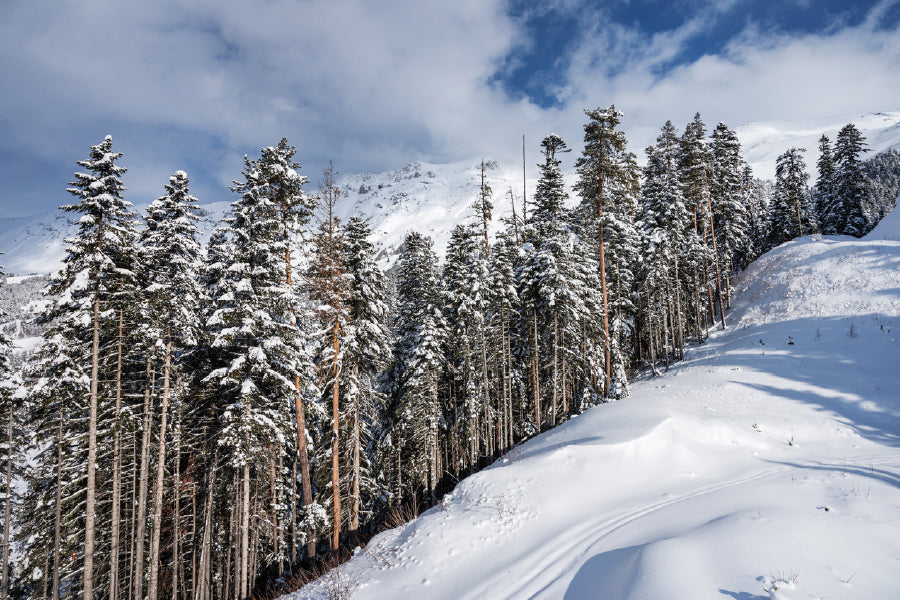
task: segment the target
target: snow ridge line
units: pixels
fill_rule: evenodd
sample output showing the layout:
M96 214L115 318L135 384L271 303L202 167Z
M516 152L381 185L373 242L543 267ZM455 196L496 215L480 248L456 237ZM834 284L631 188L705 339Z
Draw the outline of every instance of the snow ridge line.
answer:
M816 468L832 468L838 471L850 465L858 465L862 463L863 468L870 465L900 464L896 455L888 454L854 457L845 461L829 463L821 462L812 462L799 466L783 467L765 470L749 476L707 486L699 490L652 504L642 508L605 521L590 527L588 532L580 536L576 542L568 544L563 548L552 553L549 560L536 562L537 567L526 571L544 573L542 567L550 566L560 557L572 553L573 549L582 546L578 551L578 559L572 559L570 563L580 562L587 549L621 528L639 519L680 503L720 491L750 483L778 474L797 469ZM539 575L527 581L507 598L536 598L560 579L561 575L548 573L549 578ZM543 581L542 587L535 592L525 591L534 584L540 585ZM571 573L574 569L569 567L561 572L565 574Z
M535 598L560 579L559 573L568 574L572 572L572 568L554 569L552 573L546 573L546 570L565 556L578 552L578 558L569 562L581 561L586 550L610 534L639 519L674 505L713 493L742 485L792 470L797 467L781 467L763 471L744 477L710 485L695 491L651 504L639 509L599 522L590 523L569 529L572 535L578 536L574 542L567 543L537 560L533 560L521 573L539 573L525 582L509 594L506 598ZM466 596L474 600L489 597L489 589L493 580L489 580ZM571 536L567 535L560 538L565 539ZM534 592L536 585L541 587ZM524 561L517 561L520 566Z

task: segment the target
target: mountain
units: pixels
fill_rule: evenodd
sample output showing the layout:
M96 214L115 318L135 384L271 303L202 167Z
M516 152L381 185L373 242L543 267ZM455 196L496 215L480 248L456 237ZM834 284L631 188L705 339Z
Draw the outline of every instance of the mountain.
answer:
M783 122L751 123L740 126L735 131L741 143L744 157L752 168L756 177L763 179L774 179L776 158L790 147L806 148L805 158L811 182L815 181L819 139L823 134L829 137L833 148L838 130L852 122L863 134L870 152L863 158L873 156L891 148L900 149L900 112L878 112L849 117L820 119L806 122Z
M389 266L407 232L414 229L432 236L437 254L442 255L453 227L471 216L471 208L481 184L480 160L473 160L440 165L414 161L398 169L376 174L350 174L337 177L342 197L337 212L343 220L358 212L369 219L383 268ZM833 139L840 127L852 121L860 128L871 150L870 156L889 148L900 148L900 111L806 122L777 122L747 124L736 130L743 146L744 155L759 178L774 178L775 159L791 146L807 147L807 167L814 176L817 141L823 132ZM48 273L58 268L65 253L63 239L73 231L67 216L58 211L19 218L0 218L0 262L10 274ZM517 213L521 217L523 185L522 165L486 161L485 179L493 191L494 216L492 225L495 231L503 226L500 217L511 217L510 190L517 204ZM208 216L205 226L207 234L227 210L230 202L225 201L202 205ZM526 194L531 198L538 174L535 165L527 165ZM574 154L567 159L569 188L576 181L572 166ZM315 193L314 186L309 184L306 193ZM640 149L631 148L642 157Z
M895 210L866 238L807 236L784 244L759 259L739 277L727 331L714 331L707 343L690 348L686 359L658 378L645 377L633 384L630 398L594 408L551 431L526 442L483 471L464 480L437 505L406 525L378 534L345 565L283 600L339 598L520 599L590 600L729 598L744 600L830 598L892 599L900 596L900 403L897 391L900 387L900 210Z

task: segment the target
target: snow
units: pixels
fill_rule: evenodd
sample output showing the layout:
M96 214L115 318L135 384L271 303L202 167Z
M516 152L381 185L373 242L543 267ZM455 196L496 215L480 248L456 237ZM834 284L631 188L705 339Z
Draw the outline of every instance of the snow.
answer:
M809 173L814 183L816 174L815 170L818 157L818 140L823 134L828 136L833 149L838 131L847 124L852 122L866 139L866 144L870 151L863 158L868 158L891 148L900 149L900 112L878 112L857 115L802 121L759 123L751 123L740 126L735 131L741 143L743 156L752 168L755 176L762 179L774 179L776 158L791 147L806 148L804 156Z
M690 348L686 359L660 378L635 381L629 399L597 407L522 445L486 470L465 479L435 507L404 526L380 534L338 571L285 598L325 599L335 587L353 588L353 599L402 598L673 599L716 598L745 600L835 598L900 599L900 372L900 212L896 211L865 239L811 236L788 242L767 254L739 277L727 331L713 330L708 343Z

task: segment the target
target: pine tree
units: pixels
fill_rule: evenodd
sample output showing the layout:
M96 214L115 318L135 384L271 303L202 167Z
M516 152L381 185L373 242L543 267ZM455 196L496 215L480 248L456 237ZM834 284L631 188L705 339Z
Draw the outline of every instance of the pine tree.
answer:
M349 310L348 323L344 338L344 368L348 375L347 405L348 428L347 469L351 479L350 483L348 524L351 547L357 546L363 508L371 508L382 491L379 483L375 481L374 465L378 459L374 450L373 428L383 408L384 397L378 387L378 378L389 362L392 343L387 325L389 311L386 287L383 274L375 262L373 245L368 239L372 232L365 220L358 216L352 216L345 225L343 233L342 262L349 280L348 306Z
M440 289L437 279L437 262L431 239L416 232L412 232L405 237L398 262L397 285L397 305L393 326L395 333L394 360L395 394L387 416L389 443L397 466L392 475L396 501L403 501L405 496L414 494L417 489L433 489L439 473L438 431L440 417L437 393L438 373L440 368L445 327L444 318L440 310Z
M693 235L688 259L694 271L695 328L697 333L698 341L702 341L702 334L699 329L715 321L714 295L718 293L722 329L725 327L721 270L716 244L715 225L712 215L709 183L712 171L712 155L705 141L705 126L698 112L686 127L680 141L679 169L683 191L687 204L687 208L693 219ZM702 305L702 297L705 293L708 303L708 312L704 317ZM714 275L717 281L711 280Z
M611 338L609 325L610 301L609 287L610 271L623 264L617 260L608 261L606 254L609 241L603 230L615 224L620 230L620 240L630 239L629 222L634 215L634 204L639 182L639 177L635 156L626 150L626 139L624 133L617 130L622 114L613 105L605 109L585 110L589 120L584 126L585 134L583 155L575 162L579 180L576 187L582 198L580 209L583 238L588 239L587 230L597 227L596 244L599 263L603 309L603 343L606 349L605 392L610 393L610 381L613 373Z
M81 587L87 596L107 590L111 597L117 596L119 563L116 553L119 540L117 502L119 421L123 360L122 349L124 306L133 301L136 235L131 205L122 198L123 187L120 176L126 169L115 164L122 154L113 152L109 135L101 144L92 147L90 158L77 163L88 172L77 172L69 190L80 202L61 207L66 211L81 214L76 235L67 240L68 250L62 270L52 278L49 290L51 301L41 320L50 324L34 362L34 384L30 391L35 407L33 423L43 450L37 466L28 476L34 492L29 494L28 507L47 509L30 511L22 529L28 531L54 523L53 538L43 536L54 556L44 553L42 565L52 568L52 583L46 577L42 588L56 598L62 586L72 590ZM103 484L113 480L112 502ZM98 448L112 446L114 452L98 454ZM62 552L76 560L62 562ZM29 561L38 556L29 551Z
M864 213L864 207L867 203L868 192L865 175L860 160L860 154L868 151L865 145L865 139L856 127L851 123L843 127L837 135L834 154L835 170L834 177L835 193L836 197L833 220L836 233L858 237L862 237L870 228Z
M649 329L654 327L655 339L650 339L651 349L655 356L656 348L660 346L667 366L670 354L677 358L682 355L685 342L684 323L687 318L682 300L692 285L685 265L689 263L689 254L693 232L690 216L681 190L678 160L679 140L672 122L666 122L654 146L647 148L647 164L643 171L644 180L641 199L641 221L644 226L644 303L647 310L647 322Z
M33 575L43 573L42 577L29 580L35 594L57 600L63 590L76 590L81 578L81 561L69 557L81 558L84 548L83 505L86 479L82 462L86 453L86 440L79 434L88 406L90 377L81 355L84 345L76 334L85 332L86 328L77 331L64 320L58 320L46 331L27 368L26 377L32 383L29 389L30 410L26 427L32 432L33 462L26 474L27 493L23 502L21 539L26 541L24 548L24 573Z
M107 136L103 142L91 148L90 158L76 163L88 172L75 172L75 180L67 191L78 199L78 203L62 206L63 210L80 214L78 234L67 241L69 248L63 269L51 284L50 293L58 298L51 317L63 321L62 327L70 329L66 335L88 349L89 363L82 367L90 373L87 408L88 420L85 466L84 543L82 586L84 597L92 597L95 589L107 584L110 570L100 563L97 542L105 543L112 537L106 528L111 524L107 515L98 523L98 499L97 478L98 468L105 470L110 466L106 461L98 462L98 436L105 436L112 428L98 421L109 417L109 394L103 393L100 383L117 379L101 368L101 341L117 328L106 315L116 313L115 304L132 279L135 258L133 252L136 236L130 204L121 197L124 190L120 177L126 169L115 164L122 154L112 151L111 137ZM90 330L84 330L80 323L90 323ZM98 526L104 530L98 536Z
M475 202L474 211L478 227L484 240L485 256L490 253L488 226L491 220L493 207L490 199L493 192L486 180L486 166L483 158L480 165L480 183L479 192Z
M786 241L810 232L808 176L802 153L806 150L802 148L792 148L777 158L776 166L776 179L774 196L768 212L769 231L768 236L768 243L771 248Z
M206 323L217 362L205 379L220 408L219 446L224 452L233 474L235 506L232 513L234 572L233 594L239 598L248 598L259 546L271 548L278 533L281 516L274 509L278 506L274 498L268 497L269 518L274 527L251 530L250 516L254 506L262 503L261 495L277 488L277 471L271 467L284 457L292 419L288 409L296 396L295 377L303 377L303 342L293 319L294 294L285 277L288 270L289 240L284 223L284 203L279 194L283 180L297 183L303 180L289 162L294 150L284 142L277 147L263 149L261 159L254 161L245 158L244 181L236 182L232 189L240 194L225 221L229 229L231 255L214 292L214 308ZM269 560L278 561L278 554L268 554Z
M717 239L717 247L722 260L727 300L729 305L731 293L729 273L742 268L748 264L749 244L750 240L748 211L743 196L743 165L740 144L734 131L730 129L723 123L719 123L712 135L711 150L713 158L713 168L709 186L712 199L712 208Z
M817 162L818 176L814 190L814 195L817 219L820 225L822 233L832 235L836 233L838 225L835 220L836 214L835 165L829 138L823 134L819 140L819 150L820 154Z
M164 480L167 461L166 437L170 403L179 401L178 395L186 389L184 385L177 386L175 382L187 376L184 369L190 352L197 346L200 327L199 316L203 293L199 286L198 271L201 255L198 239L196 198L189 194L189 179L184 171L177 171L165 186L167 193L150 204L141 238L143 257L142 275L145 282L142 296L148 300L148 315L153 337L152 345L162 348L163 376L156 478L153 493L153 510L148 597L157 598L160 563L160 541L162 526ZM176 454L174 463L179 464L181 457Z
M501 451L506 451L522 433L514 416L514 407L522 411L525 400L525 381L520 361L516 359L515 353L518 342L517 327L521 305L516 283L516 265L518 258L518 244L516 240L519 224L513 223L508 229L499 234L491 254L489 269L489 287L493 291L490 320L496 324L497 333L500 338L500 348L496 359L497 370L500 375Z
M15 481L23 476L25 468L25 455L23 446L14 436L21 437L21 430L23 414L24 389L20 376L14 372L11 359L12 351L12 343L4 333L0 330L0 417L3 427L2 439L0 437L0 451L2 451L4 480L2 492L3 502L3 531L2 554L0 558L0 599L6 600L11 587L11 578L10 551L13 545L12 516L19 503L19 499L15 487ZM0 286L3 279L2 267L0 267Z
M314 242L314 257L307 277L310 287L310 295L317 305L317 317L321 333L318 346L318 361L319 379L330 398L331 411L330 434L332 530L331 551L335 557L339 552L342 520L340 474L340 438L342 401L340 393L344 357L342 339L346 332L349 314L350 281L343 264L343 236L339 221L334 212L340 193L334 182L335 171L331 166L324 171L319 196L320 226Z

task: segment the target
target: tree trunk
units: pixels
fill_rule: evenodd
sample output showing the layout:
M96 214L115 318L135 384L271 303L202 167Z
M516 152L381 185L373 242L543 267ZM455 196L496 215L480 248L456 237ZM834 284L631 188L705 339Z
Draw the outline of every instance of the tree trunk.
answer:
M178 600L180 572L179 568L181 559L180 553L181 535L180 493L181 489L180 472L180 456L181 450L180 419L176 411L173 424L175 446L174 459L174 471L172 480L174 518L173 523L172 572L171 596L173 600Z
M534 410L535 424L538 434L541 429L541 407L538 368L539 364L538 359L539 349L536 308L533 311L533 341L532 362L534 397Z
M240 570L238 575L239 585L239 599L243 600L247 598L249 593L248 585L249 581L249 562L250 548L249 544L250 522L250 465L245 463L243 467L243 496L241 504L240 541Z
M154 392L155 373L152 367L152 356L147 356L146 372L148 382L145 389L143 412L141 455L138 496L137 527L134 543L135 550L134 571L133 600L143 600L144 549L146 525L147 497L149 474L150 436L152 424L152 399Z
M358 389L353 398L353 409L352 442L353 446L352 467L352 483L349 522L350 545L354 548L359 544L358 538L360 503L360 487L359 483L360 473L360 454L361 450L360 439L360 406L359 397L362 387L359 381L359 371L358 364L353 364L354 379L356 380Z
M724 311L725 307L723 293L721 272L714 225L714 218L711 205L711 196L709 190L707 177L704 171L704 185L707 202L707 207L709 215L710 229L711 234L716 273L717 286L719 302L721 323L722 329L726 329ZM801 236L802 234L802 225L801 227Z
M608 298L606 277L603 222L603 187L604 183L602 170L599 176L599 188L597 200L598 204L598 238L601 284L601 289L603 309L604 342L605 348L605 384L604 393L607 397L609 393L611 373L611 352L608 313Z
M122 402L123 353L124 335L124 310L120 307L118 328L117 349L116 394L114 418L113 462L111 524L110 571L109 596L110 600L117 600L119 593L118 587L119 573L121 489L121 436L120 417Z
M0 571L0 600L6 600L7 596L9 576L8 577L9 557L12 480L13 426L14 405L10 404L7 417L7 451L5 497L4 508L4 524L2 556L2 571Z
M95 271L92 275L95 283L92 313L92 326L93 330L92 339L88 434L88 449L85 518L85 536L83 582L83 596L86 600L93 598L93 579L95 534L96 494L97 417L98 409L99 379L100 328L100 288L99 273ZM97 251L100 251L99 245L102 238L102 222L98 232Z
M313 503L306 435L305 420L305 409L303 404L301 384L299 375L295 375L294 384L296 392L295 401L295 415L297 434L297 448L300 470L303 504L306 509ZM315 531L311 527L306 530L306 557L311 563L315 557ZM286 268L286 283L290 287L292 283L292 277L290 247L286 246L285 252ZM294 309L292 304L291 312L295 322L295 326L299 328ZM296 539L292 543L292 547L296 545Z
M552 380L551 408L550 423L551 427L555 427L557 423L559 377L558 376L558 325L557 316L554 312L553 333L553 342L552 373L553 371Z
M331 551L335 558L339 558L339 554L341 519L341 504L339 474L339 379L340 325L336 319L333 328L333 345L332 368L333 379L332 390L332 476L333 498L333 531L331 545Z
M193 600L211 600L212 596L211 584L211 551L213 492L218 455L214 455L211 470L209 476L204 523L204 531L201 546L200 566L194 576L196 592Z
M159 433L156 480L154 484L153 501L153 523L150 553L150 580L148 588L148 600L158 600L158 588L160 540L162 525L162 506L165 475L167 415L170 392L171 363L172 345L171 334L170 330L167 334L168 339L165 358L163 380L163 391L161 407L161 417Z
M63 420L63 407L60 403L59 412L59 419L57 437L57 460L55 505L54 528L53 559L53 579L51 595L52 600L59 600L60 585L61 553L61 531L62 479L63 475L62 470Z

